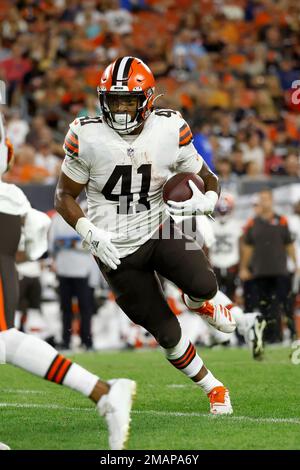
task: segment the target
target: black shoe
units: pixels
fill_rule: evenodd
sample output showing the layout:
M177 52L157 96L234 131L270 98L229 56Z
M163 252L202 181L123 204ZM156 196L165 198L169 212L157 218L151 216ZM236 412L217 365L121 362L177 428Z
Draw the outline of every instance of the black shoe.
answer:
M55 348L59 351L71 351L70 346L69 344L65 342L61 342L61 343L56 344Z
M263 334L267 324L266 320L260 315L255 318L254 324L252 328L252 350L253 358L257 360L261 360L263 358L264 350L264 341Z
M45 339L45 340L48 344L54 348L56 348L57 344L55 340L55 337L54 336L50 336L46 338Z

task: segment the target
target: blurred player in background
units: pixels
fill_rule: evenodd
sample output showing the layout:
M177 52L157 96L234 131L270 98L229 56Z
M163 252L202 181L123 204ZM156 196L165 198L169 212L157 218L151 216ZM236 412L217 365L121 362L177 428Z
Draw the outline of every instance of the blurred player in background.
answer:
M47 233L50 221L47 215L33 209L25 195L19 188L12 184L7 184L0 181L0 221L1 227L0 250L0 363L9 363L55 383L65 385L92 399L97 405L97 410L106 420L109 431L109 443L111 449L122 449L126 442L129 430L131 405L136 386L134 381L123 379L118 379L107 382L102 381L95 375L61 355L49 344L31 335L26 334L14 328L14 317L18 302L18 279L15 264L15 258L21 236L23 232L26 256L31 260L38 259L47 249ZM11 143L5 138L3 122L0 114L0 176L9 169L13 158L13 149Z
M229 334L217 330L202 320L201 315L188 311L182 300L180 292L171 282L164 282L164 287L169 304L175 314L178 315L178 319L184 332L190 337L192 342L199 342L203 343L207 346L212 346L218 344L235 344L237 340L234 333ZM247 345L252 349L253 355L258 343L260 339L257 335L257 322L258 312L244 313L240 306L236 305L232 299L219 289L212 301L216 305L220 304L229 310L235 322L237 327L236 331L244 340ZM193 220L188 220L184 217L174 217L176 224L188 235L198 242L198 243L205 251L210 258L211 252L216 245L216 234L220 230L215 228L216 222L206 216L199 216ZM237 220L237 224L232 226L233 230L241 227ZM217 205L221 201L222 206L222 194ZM239 243L238 239L235 243Z
M16 257L17 267L19 282L19 298L18 309L15 315L15 325L17 329L26 333L34 334L53 345L54 345L54 337L50 335L50 330L42 314L42 291L41 278L42 272L41 263L39 260L33 261L28 261L22 243L22 237L19 245Z
M210 259L217 277L219 289L232 299L234 299L235 292L237 285L237 280L239 264L239 243L242 232L242 222L234 216L234 197L229 193L222 193L216 207L216 219L212 226L215 238L215 243L211 246L209 251L210 255Z
M234 331L235 323L227 309L209 302L217 290L216 278L205 255L197 244L185 236L170 222L169 215L199 215L213 212L219 193L218 179L209 169L193 145L191 129L178 112L164 109L154 110L155 81L151 71L140 59L128 56L119 58L104 70L98 90L102 117L76 119L71 125L65 139L64 148L66 154L56 192L56 209L63 217L81 236L84 244L95 256L102 272L112 289L118 304L133 322L142 326L152 334L164 351L169 362L191 379L209 396L211 412L215 414L227 414L232 412L228 389L206 369L190 339L182 334L179 322L170 309L161 291L156 272L175 283L184 293L184 300L189 309L195 310L221 331ZM205 195L190 181L194 197L182 203L170 201L167 212L162 196L163 185L171 174L182 172L199 173L205 182ZM84 188L87 194L89 219L85 217L76 199Z
M92 268L92 263L94 264L91 254L83 250L80 237L65 221L59 214L54 214L49 232L49 248L54 260L54 269L58 277L60 300L63 324L62 338L62 342L59 347L62 349L69 349L72 330L72 319L73 315L72 302L74 298L78 299L78 304L80 315L80 330L81 346L87 350L91 350L93 345L91 331L91 320L93 309L92 297L89 284L89 280Z

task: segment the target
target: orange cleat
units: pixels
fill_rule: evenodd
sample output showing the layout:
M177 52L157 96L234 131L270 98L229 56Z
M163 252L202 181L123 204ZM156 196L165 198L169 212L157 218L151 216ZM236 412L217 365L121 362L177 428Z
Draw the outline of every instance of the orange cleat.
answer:
M230 400L229 393L228 389L223 386L220 386L213 388L209 394L208 395L210 402L210 413L214 414L215 415L220 415L231 414L234 412L233 411Z

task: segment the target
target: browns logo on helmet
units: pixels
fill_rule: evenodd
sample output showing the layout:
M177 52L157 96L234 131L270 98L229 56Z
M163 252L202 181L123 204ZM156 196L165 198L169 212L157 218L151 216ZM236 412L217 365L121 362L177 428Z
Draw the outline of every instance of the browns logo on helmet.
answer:
M128 134L142 125L150 114L152 110L153 106L155 86L155 80L150 68L139 59L130 56L121 57L107 67L102 75L98 89L101 112L106 123L113 129L121 134Z

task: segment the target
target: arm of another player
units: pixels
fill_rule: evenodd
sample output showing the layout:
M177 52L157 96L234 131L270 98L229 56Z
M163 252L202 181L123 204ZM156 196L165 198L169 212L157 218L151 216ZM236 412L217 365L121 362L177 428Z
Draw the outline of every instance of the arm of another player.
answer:
M79 195L85 186L85 184L78 183L69 178L67 175L61 172L58 182L55 195L55 207L57 211L79 234L83 240L83 247L88 249L93 255L98 257L105 265L113 269L117 269L117 267L120 263L120 258L119 253L115 246L111 243L112 234L96 227L86 218L76 199Z

